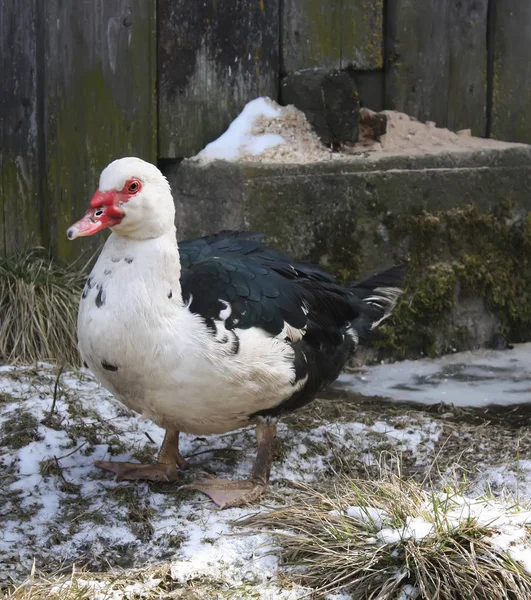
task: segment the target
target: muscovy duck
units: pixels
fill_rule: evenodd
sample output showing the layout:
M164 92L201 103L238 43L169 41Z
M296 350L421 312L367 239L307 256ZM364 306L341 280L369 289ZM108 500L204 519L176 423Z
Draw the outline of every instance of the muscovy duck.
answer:
M67 230L68 239L87 236L109 227L112 231L83 289L78 316L78 335L81 358L109 391L121 402L166 429L157 464L99 461L95 465L115 473L118 479L174 480L187 463L179 451L179 431L199 435L227 432L255 423L259 449L248 481L232 481L205 477L185 486L200 490L221 507L235 506L258 499L267 487L271 465L272 446L278 417L305 405L336 378L361 341L390 313L400 295L404 269L399 265L345 288L319 266L296 262L265 245L257 235L227 231L177 244L172 193L167 180L155 166L132 156L114 161L104 169L86 215Z

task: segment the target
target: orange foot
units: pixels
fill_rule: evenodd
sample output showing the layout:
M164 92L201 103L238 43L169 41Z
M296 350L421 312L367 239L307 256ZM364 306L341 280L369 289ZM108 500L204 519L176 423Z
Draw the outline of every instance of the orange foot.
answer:
M212 477L198 480L189 484L183 486L179 489L194 489L202 492L210 497L212 501L222 509L242 506L257 500L263 495L267 488L267 484L256 480L248 480L234 481Z
M98 467L115 473L115 481L126 480L147 480L157 482L169 482L177 480L177 470L175 466L168 464L161 463L147 464L113 461L95 461L94 465Z

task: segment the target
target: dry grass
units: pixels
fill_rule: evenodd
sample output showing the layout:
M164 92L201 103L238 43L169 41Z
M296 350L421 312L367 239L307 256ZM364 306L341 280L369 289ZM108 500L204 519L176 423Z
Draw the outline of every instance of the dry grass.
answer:
M129 597L140 597L150 600L155 600L168 597L168 593L174 587L170 572L170 567L166 566L118 571L111 575L108 573L102 574L79 571L74 568L66 575L60 572L52 575L37 573L35 569L25 582L6 591L5 600L88 600L96 597L100 600L110 600L120 596ZM172 595L175 599L180 596Z
M231 600L238 598L249 600L258 597L251 586L243 583L237 588L230 587L214 579L210 580L195 579L183 583L176 581L172 575L170 562L162 565L126 570L116 570L111 573L100 573L88 572L74 568L67 575L64 571L53 574L38 573L35 569L24 583L6 589L4 597L0 587L0 596L6 600L164 600Z
M85 269L78 266L62 267L49 258L43 249L35 248L8 258L0 258L0 360L10 363L31 363L51 360L63 363L78 364L76 335L76 322L79 299L86 277Z
M528 600L531 596L531 576L506 552L496 547L493 538L498 532L495 525L485 524L469 513L456 521L455 512L463 498L461 491L446 492L426 491L421 484L392 475L385 475L379 480L351 479L339 481L332 491L320 491L303 486L299 504L246 519L238 524L277 530L287 576L295 582L313 588L312 598L321 598L332 592L350 593L357 600L463 600ZM430 530L429 534L411 535L411 522L421 522ZM506 515L521 512L519 507L505 503ZM480 504L498 506L493 499L477 499ZM523 525L523 534L527 542L527 528ZM354 514L346 512L349 506L354 507ZM385 514L385 523L380 522L380 514Z

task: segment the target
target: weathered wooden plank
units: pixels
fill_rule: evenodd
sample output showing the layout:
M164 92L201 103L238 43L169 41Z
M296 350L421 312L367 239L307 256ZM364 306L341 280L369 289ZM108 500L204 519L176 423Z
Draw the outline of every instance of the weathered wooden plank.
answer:
M361 70L369 70L378 69L383 66L383 52L384 48L383 37L384 5L384 0L342 0L341 25L341 51L340 68L350 67Z
M462 0L451 2L448 21L449 55L448 117L447 126L453 130L470 128L475 136L485 136L487 132L487 18L489 0Z
M37 89L37 0L4 0L0 5L0 77L2 81L2 92L0 96L0 134L1 138L0 195L0 250L10 255L13 251L41 244L40 227L40 196L39 191Z
M209 2L192 2L188 0L158 0L159 53L159 155L164 158L184 157L193 155L222 133L247 102L258 96L266 95L276 99L278 86L279 0L213 0Z
M388 29L387 54L389 61L386 79L386 106L409 114L423 121L435 121L438 126L447 126L453 129L471 128L475 135L486 135L486 76L487 54L486 40L488 0L426 0L422 2L415 0L389 0L387 18Z
M531 85L531 63L529 59L531 52L531 3L527 0L504 0L496 3L494 39L495 43L492 109L492 137L509 141L531 143Z
M383 0L284 0L281 5L282 38L281 43L281 68L284 74L306 68L321 67L332 69L349 67L367 70L381 68L383 61Z
M57 255L68 260L78 255L81 249L93 248L102 242L102 236L76 244L67 241L65 233L68 226L83 215L92 194L97 187L100 170L113 159L130 154L156 163L156 0L85 0L73 3L68 0L46 0L45 15L45 51L46 83L45 90L46 158L49 206L49 223L52 248Z
M283 0L281 10L282 29L281 50L281 67L283 74L307 68L320 67L332 69L341 67L341 8L342 0Z

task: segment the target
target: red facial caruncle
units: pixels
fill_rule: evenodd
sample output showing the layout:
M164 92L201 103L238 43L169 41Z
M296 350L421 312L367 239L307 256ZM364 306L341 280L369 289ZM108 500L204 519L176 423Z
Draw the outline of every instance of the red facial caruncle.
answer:
M86 212L83 218L72 225L67 231L67 237L71 240L79 237L92 235L100 230L117 225L121 222L125 214L121 206L128 201L142 189L142 182L136 178L130 178L125 184L121 191L113 190L102 191L98 190L95 192L90 202L90 207Z

